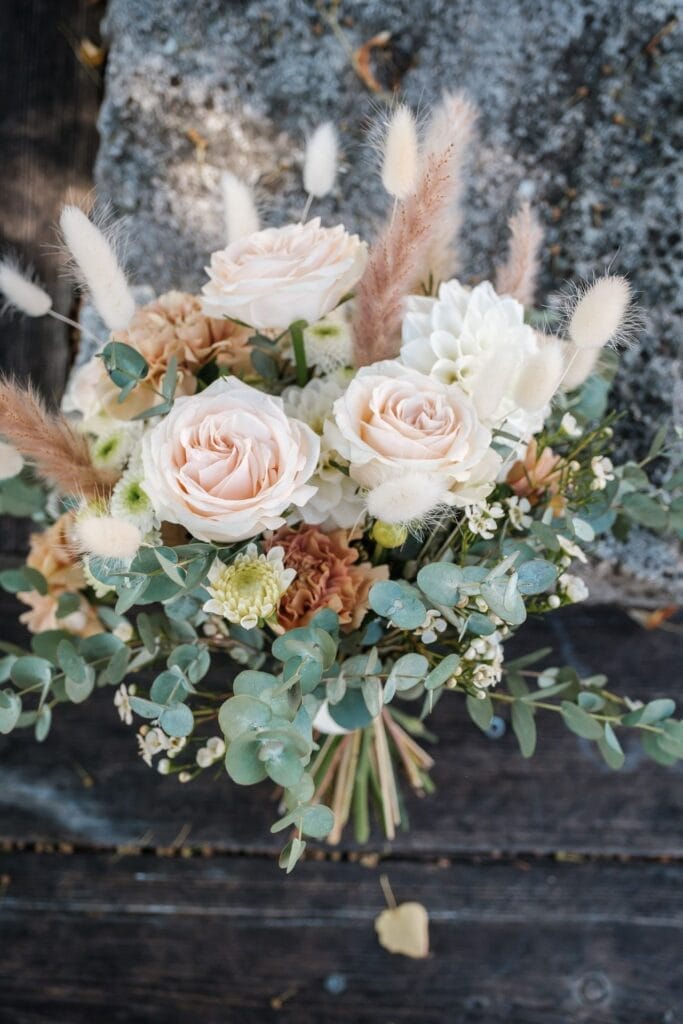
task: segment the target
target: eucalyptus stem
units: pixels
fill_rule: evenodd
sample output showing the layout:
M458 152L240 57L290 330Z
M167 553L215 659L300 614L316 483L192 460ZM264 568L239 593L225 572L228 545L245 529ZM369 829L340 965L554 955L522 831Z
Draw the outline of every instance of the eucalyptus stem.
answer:
M640 723L635 723L630 726L624 724L619 716L615 715L608 715L600 714L595 712L587 711L587 714L596 721L605 722L628 728L634 728L659 734L665 735L665 731L652 725ZM535 707L556 712L561 714L562 710L561 706L547 702L533 700L522 702ZM488 696L493 700L510 704L514 704L520 701L520 698L514 696L492 692Z

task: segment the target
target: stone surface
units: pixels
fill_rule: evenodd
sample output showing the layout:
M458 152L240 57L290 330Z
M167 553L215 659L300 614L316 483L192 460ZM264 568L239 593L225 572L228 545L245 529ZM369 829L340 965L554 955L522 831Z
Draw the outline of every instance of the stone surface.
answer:
M227 167L256 185L266 223L277 224L300 215L304 202L299 167L306 132L327 117L339 124L346 164L336 193L317 208L328 223L341 219L368 238L386 208L365 134L368 121L387 98L370 92L351 65L352 51L382 30L392 33L388 45L373 51L373 70L387 91L397 88L416 107L425 110L444 88L465 88L481 107L481 143L473 156L463 244L465 278L486 277L505 240L507 216L522 196L534 200L547 230L541 295L546 301L569 279L588 277L609 265L629 274L647 314L647 329L639 345L625 354L616 385L616 401L625 414L617 430L620 454L642 455L661 420L681 415L680 319L683 308L680 165L682 72L681 37L672 6L659 0L580 0L576 2L516 0L422 0L344 0L340 4L274 0L226 3L219 0L110 0L105 27L110 49L96 178L99 195L132 221L128 264L138 284L198 288L208 252L224 243L218 185L219 171ZM683 573L677 548L637 530L626 547L603 546L604 564L594 582L598 596L648 603L683 597ZM320 12L336 9L336 26Z

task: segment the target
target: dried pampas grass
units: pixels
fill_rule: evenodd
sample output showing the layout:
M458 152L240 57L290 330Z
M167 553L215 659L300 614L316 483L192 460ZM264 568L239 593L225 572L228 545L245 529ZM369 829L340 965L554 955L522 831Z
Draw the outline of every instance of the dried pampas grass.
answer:
M446 153L448 161L448 205L443 217L435 227L426 261L426 273L421 274L424 280L430 273L434 283L450 279L459 270L461 262L457 249L457 242L462 222L462 201L465 189L464 168L472 148L476 132L477 109L462 92L454 93L446 92L434 110L428 123L422 149L422 161L424 165L429 159L438 159Z
M112 475L93 467L86 438L75 432L63 414L49 412L31 386L22 386L6 380L0 380L0 434L34 465L39 475L52 484L62 495L82 495L88 499L108 493L113 483Z
M539 252L543 237L543 230L533 209L525 201L516 214L511 217L508 223L510 232L509 253L506 263L496 269L495 285L497 293L510 295L525 306L533 305L539 269Z
M427 253L449 204L449 151L427 159L415 191L406 202L401 203L371 251L366 270L358 286L354 320L354 361L357 366L367 365L380 360L394 358L400 346L400 328L403 300L418 277Z

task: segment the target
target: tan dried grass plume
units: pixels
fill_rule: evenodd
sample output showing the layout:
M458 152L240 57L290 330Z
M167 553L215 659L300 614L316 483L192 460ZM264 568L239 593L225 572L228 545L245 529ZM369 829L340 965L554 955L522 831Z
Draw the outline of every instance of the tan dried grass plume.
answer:
M543 230L535 213L531 208L529 203L525 202L509 221L510 238L508 258L505 264L497 268L495 281L497 293L510 295L525 306L533 305L539 269L539 254L543 236Z
M449 163L450 151L437 156L430 156L426 161L415 191L405 202L398 204L394 214L372 249L365 272L358 286L354 319L354 360L357 367L395 357L400 345L400 328L403 300L424 268L425 258L448 203L449 191Z
M30 385L22 385L0 378L0 432L22 455L33 463L38 474L65 495L81 495L88 499L108 494L115 479L110 474L99 470L93 465L86 439L75 431L62 414L48 411L43 402Z

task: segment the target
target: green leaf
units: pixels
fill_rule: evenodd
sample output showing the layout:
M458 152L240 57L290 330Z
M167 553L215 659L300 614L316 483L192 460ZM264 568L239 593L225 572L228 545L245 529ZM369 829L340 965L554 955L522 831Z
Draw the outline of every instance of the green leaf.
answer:
M175 702L163 710L159 717L159 723L162 728L169 736L181 738L190 735L194 726L194 719L191 709L186 705L180 702Z
M426 657L417 653L408 653L397 659L392 668L387 683L387 689L391 692L401 692L410 690L426 676L429 670L429 663Z
M43 742L46 738L50 730L52 719L52 711L48 704L44 704L38 713L35 721L34 732L35 738L37 742Z
M79 651L83 658L88 662L98 662L106 658L110 658L125 646L121 640L112 634L103 632L84 639L80 644Z
M557 567L544 559L533 559L522 564L518 570L518 591L524 595L533 595L541 593L551 588L556 581L558 574Z
M7 735L13 730L17 723L22 710L22 702L20 696L13 691L7 689L0 692L0 734Z
M280 853L278 863L280 868L284 868L287 874L291 873L294 868L306 849L306 842L295 836L286 844Z
M494 715L492 700L487 695L482 700L467 694L466 701L466 708L469 715L473 722L484 732L488 730Z
M82 681L78 682L68 676L65 680L65 691L70 701L76 704L81 703L87 699L93 691L95 683L95 673L91 666L86 666L86 673L85 677Z
M518 671L521 669L526 668L543 660L552 652L552 647L544 647L535 651L506 662L506 671Z
M640 724L654 724L670 717L675 713L676 707L675 701L669 698L662 698L648 702L645 707L641 709Z
M334 815L330 808L322 804L314 804L304 808L302 816L301 828L304 834L314 838L321 839L325 838L334 827L335 819Z
M178 361L175 355L169 361L167 368L162 381L161 391L168 404L172 403L174 397L177 384L177 367Z
M624 512L630 519L639 524L654 530L661 530L666 527L667 519L667 510L650 496L641 493L636 492L624 495L622 505Z
M61 619L65 618L80 609L80 597L78 594L65 592L59 596L56 612L56 618Z
M11 668L11 677L13 682L22 689L41 686L45 687L49 686L52 676L52 666L50 662L40 657L30 655L17 658Z
M450 563L442 562L436 562L425 566L419 572L417 578L417 584L430 601L451 608L459 601L459 590L463 577L462 570Z
M247 733L239 736L230 743L226 754L225 763L226 770L231 779L239 785L251 785L266 779L268 774L264 765L259 756L260 744L252 734Z
M478 636L484 636L491 635L497 628L495 624L485 615L479 612L472 612L469 617L466 624L467 631Z
M47 582L44 576L36 570L27 566L23 566L16 569L10 569L0 572L0 585L5 590L11 593L15 593L35 590L42 595L47 594Z
M277 379L279 372L278 365L275 359L259 348L252 348L250 355L251 362L254 369L258 374L266 380L273 380Z
M523 601L515 587L513 574L512 578L498 577L489 581L484 581L481 586L481 596L486 602L492 612L511 625L520 625L526 620L526 609Z
M118 591L118 599L115 608L117 614L122 615L140 600L149 587L151 581L148 577L140 576L132 579L130 585L122 585Z
M370 676L362 680L361 685L361 691L370 715L373 719L377 717L382 709L383 699L382 683L380 679L375 676Z
M370 591L369 602L372 609L378 614L392 621L397 628L411 630L417 629L425 621L427 610L414 587L404 581L393 581L389 580L375 583Z
M127 672L130 656L130 651L126 646L122 646L112 657L105 670L106 678L110 684L116 685L123 680Z
M521 754L525 758L529 758L533 755L536 745L536 727L533 713L530 707L521 701L515 701L511 708L512 728L517 738Z
M150 697L153 702L166 706L172 703L182 702L188 695L190 691L179 668L162 671L155 679L150 690Z
M451 678L458 667L460 660L459 656L455 654L450 654L429 672L425 679L424 684L426 690L432 690L444 684Z
M147 652L152 655L156 653L157 645L156 634L152 620L147 613L142 612L137 615L136 620L136 626L138 634Z
M154 555L164 572L173 583L181 587L185 586L186 579L184 573L177 565L178 558L176 552L171 548L163 547L161 548L153 548Z
M599 740L603 735L603 727L601 723L597 721L586 711L574 704L568 701L562 701L561 706L561 711L563 719L567 727L573 732L579 736L591 740Z
M623 765L625 760L625 756L620 743L610 723L605 723L602 737L597 742L598 748L608 766L614 770L619 770Z
M272 712L266 704L254 697L244 694L234 696L225 701L219 710L218 723L223 733L230 741L245 733L250 732L257 728L266 726L272 718Z
M77 652L72 643L68 640L61 640L58 645L56 654L59 665L64 673L77 684L85 682L87 674L87 666L85 661Z
M163 705L132 695L129 699L133 711L137 714L147 719L153 719L158 718L164 709Z
M260 755L268 775L273 782L286 788L299 782L304 772L300 757L296 751L276 740L267 740L261 745Z
M145 359L137 350L122 342L109 342L102 351L102 358L107 372L114 383L120 388L124 388L135 382L145 378L148 372L148 365Z
M365 727L373 720L369 712L362 694L359 689L348 689L341 701L337 704L328 706L328 711L333 720L341 727L349 730L353 730Z
M676 755L662 749L659 742L660 738L658 734L650 732L643 732L641 739L642 746L648 756L657 763L666 767L673 765L679 759Z
M555 532L551 527L544 523L539 521L534 521L530 527L530 531L543 545L547 549L556 552L560 550L560 545Z

